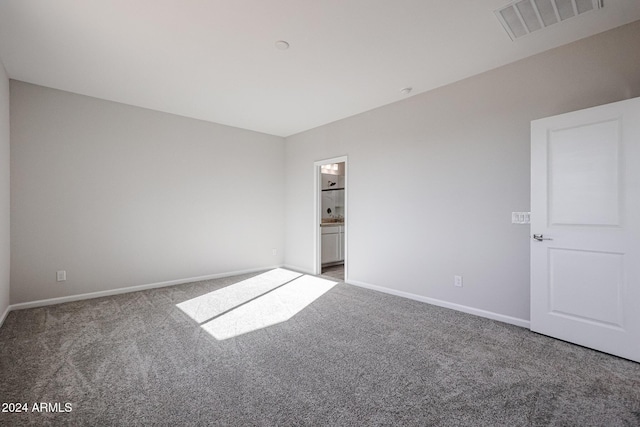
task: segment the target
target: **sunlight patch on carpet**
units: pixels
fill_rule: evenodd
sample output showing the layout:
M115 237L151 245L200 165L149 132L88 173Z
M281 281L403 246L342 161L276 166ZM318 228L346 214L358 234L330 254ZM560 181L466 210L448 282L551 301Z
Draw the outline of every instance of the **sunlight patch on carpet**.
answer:
M283 269L275 269L244 281L181 303L176 305L194 320L199 323L203 329L218 340L223 340L287 321L332 288L337 282L298 273Z
M176 305L195 321L199 323L205 322L240 305L245 303L303 275L303 274L279 268L258 275L237 283L186 301Z

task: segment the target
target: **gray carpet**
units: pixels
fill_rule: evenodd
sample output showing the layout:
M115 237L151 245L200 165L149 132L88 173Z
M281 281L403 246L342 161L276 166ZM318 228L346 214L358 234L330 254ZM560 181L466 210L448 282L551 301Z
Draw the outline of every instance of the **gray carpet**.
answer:
M640 426L640 365L533 333L525 329L413 301L339 283L287 321L223 340L216 339L176 305L252 277L245 275L54 306L11 312L0 330L0 401L28 403L28 413L0 413L1 425L243 425L278 426L300 425L539 426ZM72 412L32 412L32 405L37 402L71 404ZM235 310L222 307L211 316L217 318ZM252 302L242 305L250 311Z

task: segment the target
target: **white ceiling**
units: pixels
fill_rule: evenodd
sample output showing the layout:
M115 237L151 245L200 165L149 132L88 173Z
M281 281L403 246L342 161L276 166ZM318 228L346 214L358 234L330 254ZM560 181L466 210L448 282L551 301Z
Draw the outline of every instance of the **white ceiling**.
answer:
M509 3L505 0L88 0L0 0L0 56L10 77L14 79L86 95L281 136L286 136L406 98L399 90L406 86L414 87L411 96L624 24L640 19L640 0L606 0L604 7L511 42L492 11ZM274 43L280 39L290 42L290 50L277 50Z

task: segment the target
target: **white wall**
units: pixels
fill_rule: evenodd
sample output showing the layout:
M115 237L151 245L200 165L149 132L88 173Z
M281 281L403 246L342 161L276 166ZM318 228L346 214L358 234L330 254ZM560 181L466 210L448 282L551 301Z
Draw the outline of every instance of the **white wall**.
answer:
M286 138L286 264L305 270L313 270L314 214L313 162L326 158L348 155L348 268L351 281L465 306L526 321L529 317L529 227L510 223L512 211L528 211L530 204L530 120L633 97L640 96L640 22L631 24L405 100ZM464 276L464 288L453 287L453 275Z
M284 239L284 142L282 138L153 111L55 90L11 80L11 254L11 303L17 303L139 285L281 265ZM68 281L56 283L56 270L67 270ZM277 248L278 256L272 256L272 248Z
M9 79L1 61L0 63L0 324L2 323L4 314L9 305L10 299L10 113L10 88Z

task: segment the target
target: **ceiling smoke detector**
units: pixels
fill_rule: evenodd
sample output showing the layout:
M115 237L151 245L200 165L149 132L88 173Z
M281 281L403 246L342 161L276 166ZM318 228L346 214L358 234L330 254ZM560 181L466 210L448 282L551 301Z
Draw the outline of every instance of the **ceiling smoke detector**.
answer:
M516 39L549 26L587 12L599 9L603 7L603 0L516 0L501 8L494 11L497 17L512 40Z

